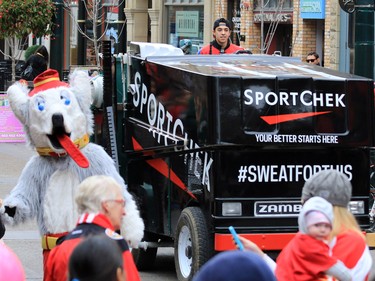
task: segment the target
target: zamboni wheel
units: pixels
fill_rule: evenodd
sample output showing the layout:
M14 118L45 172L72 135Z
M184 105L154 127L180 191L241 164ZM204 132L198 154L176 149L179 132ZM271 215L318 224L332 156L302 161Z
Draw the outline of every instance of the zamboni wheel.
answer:
M206 221L200 208L196 207L188 207L182 211L178 222L174 250L174 257L177 276L179 281L188 281L192 280L193 276L198 270L212 255L212 244L210 241L210 236L207 227Z

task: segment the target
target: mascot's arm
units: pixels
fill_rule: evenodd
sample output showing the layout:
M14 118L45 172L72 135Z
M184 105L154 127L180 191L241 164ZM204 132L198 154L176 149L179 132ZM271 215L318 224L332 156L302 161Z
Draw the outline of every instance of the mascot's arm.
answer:
M27 219L35 217L39 210L40 206L40 197L42 192L41 190L42 186L41 181L38 177L38 175L43 168L40 164L39 157L34 155L25 166L19 178L16 186L11 190L10 195L6 197L0 210L1 215L5 222L12 223L19 223L24 221Z
M141 217L135 201L132 196L128 191L123 179L117 171L113 160L104 150L101 146L91 143L83 149L83 152L89 160L91 166L87 169L80 169L85 171L86 175L82 179L92 175L98 174L107 175L113 177L123 188L124 192L124 196L126 203L125 210L126 214L123 220L123 225L121 231L121 233L130 244L130 246L134 248L138 248L138 243L142 240L144 233L144 223Z

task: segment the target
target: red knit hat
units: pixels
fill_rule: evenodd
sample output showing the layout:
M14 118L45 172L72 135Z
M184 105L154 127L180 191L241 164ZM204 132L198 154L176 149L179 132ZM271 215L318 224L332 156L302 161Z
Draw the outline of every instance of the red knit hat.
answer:
M47 70L38 75L33 81L34 85L34 88L29 94L30 97L38 93L38 92L53 88L55 88L61 86L68 87L69 85L70 84L60 81L59 74L56 70L52 69L47 69Z

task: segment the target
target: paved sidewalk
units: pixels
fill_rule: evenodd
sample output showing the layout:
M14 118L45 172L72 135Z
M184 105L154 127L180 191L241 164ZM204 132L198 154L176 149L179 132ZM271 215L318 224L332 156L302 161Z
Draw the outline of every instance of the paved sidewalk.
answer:
M35 221L31 221L15 227L16 226L6 226L6 232L3 238L4 242L16 253L24 267L26 276L26 280L33 281L43 281L43 273L42 250L40 244L40 236ZM27 147L25 143L0 143L0 198L4 198L16 184L18 177L26 163L34 153L34 152Z

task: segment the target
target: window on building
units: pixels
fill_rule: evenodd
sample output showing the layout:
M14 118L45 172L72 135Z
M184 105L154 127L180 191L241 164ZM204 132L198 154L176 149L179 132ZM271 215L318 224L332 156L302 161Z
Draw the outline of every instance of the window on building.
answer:
M203 0L165 0L168 18L167 32L168 36L168 43L172 45L180 48L187 44L191 43L190 54L195 54L203 46L203 29L204 19L203 10L204 12Z

